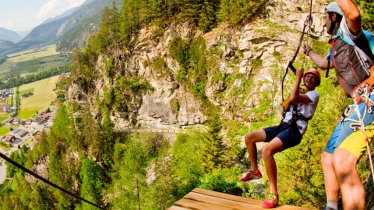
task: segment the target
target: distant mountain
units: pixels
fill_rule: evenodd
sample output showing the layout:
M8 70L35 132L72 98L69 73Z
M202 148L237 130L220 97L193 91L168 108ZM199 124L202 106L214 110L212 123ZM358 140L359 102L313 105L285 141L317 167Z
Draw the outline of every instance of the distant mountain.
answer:
M79 9L79 7L75 7L73 8L68 10L63 13L62 14L52 18L50 18L43 22L42 24L46 24L54 21L57 20L61 19L68 16L72 14L77 10Z
M87 0L84 4L77 8L70 10L56 18L48 20L44 23L36 27L23 39L17 44L18 50L40 46L48 44L53 42L57 42L70 43L70 42L79 43L83 44L88 39L89 35L97 31L101 16L101 12L105 6L110 6L113 1L103 0ZM116 0L116 2L120 3L124 0Z
M0 40L0 58L3 53L8 51L12 49L17 45L12 42L8 41Z
M18 31L18 33L21 37L21 39L22 39L32 31L32 27L31 29L28 29L24 31Z
M19 42L17 41L21 40L21 37L17 32L0 27L0 40L13 42L14 43Z

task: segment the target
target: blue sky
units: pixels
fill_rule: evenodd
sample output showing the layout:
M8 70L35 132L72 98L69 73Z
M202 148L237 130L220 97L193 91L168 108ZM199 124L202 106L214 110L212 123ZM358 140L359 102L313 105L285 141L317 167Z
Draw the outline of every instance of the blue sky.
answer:
M54 17L61 14L65 11L71 8L81 5L85 0L0 0L0 27L19 32L25 31L31 29L46 20L46 19Z

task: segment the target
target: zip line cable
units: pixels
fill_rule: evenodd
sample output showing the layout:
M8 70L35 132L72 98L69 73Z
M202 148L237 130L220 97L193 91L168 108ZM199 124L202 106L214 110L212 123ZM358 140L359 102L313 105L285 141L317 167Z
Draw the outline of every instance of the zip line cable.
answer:
M282 79L282 101L284 101L284 82L286 77L288 73L288 69L290 69L295 73L296 73L296 69L293 65L293 63L295 60L301 47L305 33L306 27L310 28L312 23L312 0L310 0L310 7L309 14L306 19L304 23L304 24L301 36L299 40L299 43L294 55L290 62L288 64L286 68L285 73ZM310 31L309 29L308 32Z
M37 174L26 168L0 152L0 157L4 159L10 163L24 171L42 181L52 186L53 187L58 189L78 199L87 203L100 209L104 209L104 208L83 198L73 193L72 193L65 189L53 183Z

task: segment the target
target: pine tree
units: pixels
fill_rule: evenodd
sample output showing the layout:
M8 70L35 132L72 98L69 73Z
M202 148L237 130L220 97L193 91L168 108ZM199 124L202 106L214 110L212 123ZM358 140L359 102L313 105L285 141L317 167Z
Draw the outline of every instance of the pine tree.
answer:
M224 156L223 158L224 146L223 139L220 135L221 127L221 122L217 115L216 117L211 117L211 119L209 123L208 124L208 131L206 135L203 140L202 147L202 154L203 164L207 172L211 172L212 170L216 168L220 168L224 163Z
M206 32L210 30L215 27L216 23L216 13L215 6L217 3L217 2L206 0L205 0L201 9L200 16L199 15L198 25L202 30Z

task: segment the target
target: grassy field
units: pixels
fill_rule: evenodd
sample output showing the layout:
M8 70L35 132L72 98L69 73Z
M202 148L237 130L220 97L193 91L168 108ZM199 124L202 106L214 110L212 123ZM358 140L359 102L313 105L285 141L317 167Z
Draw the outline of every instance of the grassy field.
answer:
M0 127L0 136L2 136L9 132L11 130L9 128L5 127Z
M9 61L14 62L18 62L32 60L36 58L41 58L59 54L56 50L56 46L57 45L53 44L45 47L34 49L22 51L7 55Z
M68 62L67 58L60 56L59 52L56 51L56 45L50 45L45 47L36 49L19 52L12 54L7 55L8 57L4 63L0 65L0 78L6 78L13 77L19 75L24 75L37 72L49 70L54 68L66 65Z
M7 119L9 119L7 118L11 115L8 113L1 113L0 116L0 123L1 123Z
M31 117L39 111L48 108L51 103L56 97L56 95L53 90L57 81L58 81L59 76L55 76L50 78L45 79L35 82L29 84L23 85L19 87L19 93L23 92L27 90L33 89L33 95L29 97L25 98L21 98L21 106L19 115L17 116L18 118L27 119Z

